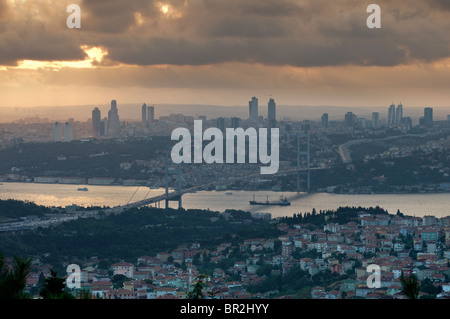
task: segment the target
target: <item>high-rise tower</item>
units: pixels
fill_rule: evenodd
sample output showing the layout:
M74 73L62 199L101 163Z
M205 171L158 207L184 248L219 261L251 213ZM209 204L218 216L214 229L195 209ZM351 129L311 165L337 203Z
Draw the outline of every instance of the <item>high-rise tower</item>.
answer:
M271 98L268 103L268 118L269 122L276 121L276 104L273 98Z
M104 119L100 121L99 134L99 136L104 136L108 135L108 119L105 117Z
M375 128L379 128L380 126L380 118L379 120L380 113L378 112L373 112L372 115L372 127Z
M345 116L345 126L348 127L354 127L356 122L356 115L351 112L347 112Z
M142 106L142 110L141 123L144 127L145 126L147 125L147 105L144 103Z
M111 134L115 134L119 132L120 126L120 122L118 113L117 104L116 100L112 100L111 103L111 108L109 112L108 113L108 130Z
M66 122L64 126L64 142L69 142L73 141L74 137L73 132L73 127L71 122Z
M393 104L391 104L388 111L388 125L393 125L395 123L396 115L396 106Z
M92 112L92 127L94 134L99 135L100 129L101 113L100 109L96 107Z
M255 97L254 96L250 102L249 100L249 116L250 120L257 120L258 118L258 99Z
M401 104L400 103L397 107L395 117L395 122L396 124L400 124L403 117L403 105Z
M149 123L149 124L154 122L155 118L154 113L154 106L148 106L147 109L147 123Z
M433 108L429 107L428 107L424 109L424 124L429 127L433 126Z
M61 142L62 140L62 127L60 122L55 122L53 128L53 141L56 142Z
M328 113L324 113L322 116L321 121L321 127L326 129L327 128L329 127L329 117Z

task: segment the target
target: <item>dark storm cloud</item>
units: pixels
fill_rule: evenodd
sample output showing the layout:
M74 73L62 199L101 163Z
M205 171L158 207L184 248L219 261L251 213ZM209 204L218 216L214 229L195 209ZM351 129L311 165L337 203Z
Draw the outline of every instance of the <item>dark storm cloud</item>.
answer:
M6 21L0 11L0 43L1 49L0 64L9 64L19 59L52 59L71 60L85 57L79 46L84 44L102 46L107 49L109 62L137 65L171 64L176 65L203 65L230 62L251 62L272 65L310 66L361 65L377 65L388 66L409 63L413 61L432 61L449 57L450 2L442 0L383 0L375 1L382 7L382 28L378 30L368 29L366 25L368 2L357 0L330 1L326 0L307 0L303 1L285 0L168 0L155 1L136 0L84 0L79 3L82 10L82 30L67 30L63 25L67 16L64 9L55 13L58 23L49 24L45 20L30 25L24 20ZM160 9L160 5L170 5L169 11L164 14ZM0 0L0 8L7 6L6 0ZM46 20L54 21L55 16L51 16Z
M83 28L93 32L114 33L120 33L125 32L136 23L135 13L140 12L149 19L154 19L157 12L154 1L138 0L83 0L81 7L84 14L83 23Z
M44 61L55 60L53 61L62 60L68 61L77 60L83 60L86 54L81 50L77 41L71 41L61 34L53 34L47 33L43 34L42 30L35 30L29 29L27 30L10 30L7 32L0 32L0 45L1 49L0 58L0 65L9 65L13 66L17 64L17 61L24 60L37 60Z
M0 65L16 65L18 61L27 59L32 60L81 60L85 58L85 54L80 48L80 42L78 37L73 37L73 31L66 28L66 21L67 15L65 6L57 5L41 0L23 2L19 2L15 7L9 2L4 0L0 0Z
M109 46L111 58L126 63L142 65L161 64L192 65L218 63L230 61L263 63L273 65L314 66L341 65L351 64L388 66L407 63L417 60L426 62L449 57L449 41L448 34L450 16L442 16L442 12L434 7L440 1L435 1L429 5L424 1L378 1L382 9L382 30L367 29L366 20L369 14L365 11L367 4L357 1L296 1L282 0L278 1L256 0L239 1L235 0L221 1L188 1L188 6L182 9L182 17L171 22L164 30L164 37L158 36L158 29L152 32L144 31L126 38L127 46L117 45L120 41L116 42L112 41Z
M430 5L433 7L437 7L438 9L449 10L450 12L450 1L446 0L429 0Z

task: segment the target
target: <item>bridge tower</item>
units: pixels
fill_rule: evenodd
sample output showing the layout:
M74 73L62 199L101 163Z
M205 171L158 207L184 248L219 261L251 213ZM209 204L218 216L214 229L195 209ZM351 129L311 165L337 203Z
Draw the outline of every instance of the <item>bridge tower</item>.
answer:
M181 164L182 163L178 164L178 169L176 170L172 168L169 168L169 149L168 147L166 151L165 164L165 196L166 194L165 205L166 209L170 208L169 207L169 202L172 201L177 201L178 203L178 208L181 209L182 207L182 169ZM169 175L178 175L178 181L177 190L178 196L173 197L169 198Z
M297 135L297 192L300 193L300 176L301 172L300 167L300 157L302 156L306 156L306 184L308 192L310 191L310 180L311 182L310 173L310 139L309 134L299 133ZM306 150L304 151L300 151L301 147L301 139L305 139L306 141Z

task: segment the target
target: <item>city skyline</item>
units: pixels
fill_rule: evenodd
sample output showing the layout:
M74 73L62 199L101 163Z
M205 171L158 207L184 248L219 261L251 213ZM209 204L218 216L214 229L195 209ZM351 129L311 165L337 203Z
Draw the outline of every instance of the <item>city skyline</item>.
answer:
M450 26L448 5L441 1L379 1L382 17L382 29L368 29L366 5L350 0L333 3L322 1L248 1L218 2L208 7L204 1L192 2L174 0L160 1L115 1L110 4L78 0L82 15L81 29L66 28L67 4L48 0L30 1L0 0L0 43L4 49L0 58L0 106L38 106L103 104L107 95L125 103L148 101L152 104L193 104L236 105L252 96L275 96L278 105L325 105L369 107L400 99L405 105L442 107L450 105L450 94L446 86L450 77L450 56L446 34Z
M260 107L258 106L259 98L253 96L248 103L248 107L241 105L226 106L208 105L185 105L181 104L161 105L156 104L149 106L145 103L141 104L137 103L129 104L114 100L102 105L91 105L47 107L37 107L33 113L33 108L27 107L22 109L17 107L0 108L1 123L28 122L62 122L71 121L81 122L90 121L94 132L98 132L100 128L105 132L113 124L115 132L125 122L139 122L144 126L162 118L175 114L179 114L197 119L239 118L238 119L268 120L272 126L278 121L322 121L325 113L330 121L338 121L343 120L346 113L352 113L360 120L378 123L377 127L382 123L392 126L401 124L414 123L418 124L427 117L423 112L427 109L432 109L431 121L448 121L449 112L446 108L430 106L420 107L411 107L406 104L406 112L404 117L404 107L403 102L397 105L393 103L389 106L380 106L369 108L325 106L321 107L282 105L278 105L272 96ZM119 104L122 111L122 116L119 120Z

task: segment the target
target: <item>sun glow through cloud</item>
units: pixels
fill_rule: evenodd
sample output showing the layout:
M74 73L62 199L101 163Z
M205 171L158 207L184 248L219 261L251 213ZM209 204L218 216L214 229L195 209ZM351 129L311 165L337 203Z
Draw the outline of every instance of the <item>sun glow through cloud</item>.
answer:
M85 53L87 55L87 59L82 60L78 61L45 61L27 60L23 60L19 62L17 67L9 67L15 69L23 69L36 70L40 69L58 71L63 68L92 68L96 67L96 64L100 64L108 53L106 50L100 47L92 47L84 45L80 47ZM6 70L9 68L3 68L2 70Z
M169 12L169 5L167 4L161 4L160 7L161 12L165 15L167 15Z
M164 17L171 18L181 18L183 14L182 12L182 8L178 8L166 3L162 2L158 2L156 5L157 7ZM185 7L187 6L187 2L185 2L183 6Z

